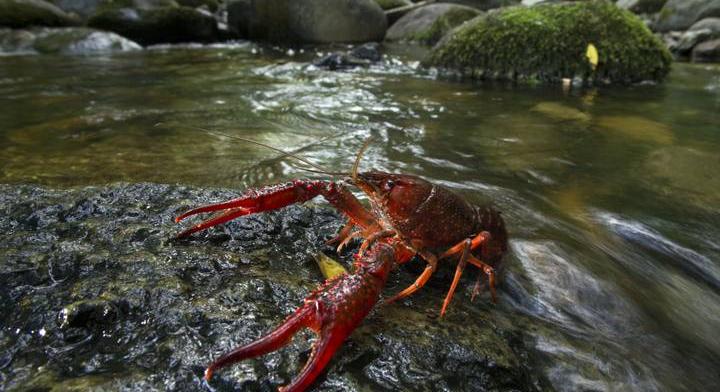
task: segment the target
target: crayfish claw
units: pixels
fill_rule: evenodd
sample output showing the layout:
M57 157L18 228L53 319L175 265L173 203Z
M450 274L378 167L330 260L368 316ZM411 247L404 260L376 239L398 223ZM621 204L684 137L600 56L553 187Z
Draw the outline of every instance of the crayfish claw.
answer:
M223 355L208 366L204 373L205 380L209 381L216 370L241 361L269 353L275 351L289 343L291 339L300 329L308 324L310 313L310 308L303 306L270 333L250 343L235 349L230 352Z

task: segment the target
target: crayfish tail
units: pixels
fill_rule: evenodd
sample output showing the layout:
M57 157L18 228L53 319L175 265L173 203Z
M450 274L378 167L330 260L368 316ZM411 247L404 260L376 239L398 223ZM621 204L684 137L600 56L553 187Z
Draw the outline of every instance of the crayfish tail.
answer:
M215 360L206 370L204 376L205 380L209 381L215 371L219 369L246 359L249 359L275 351L288 344L292 337L302 328L308 325L311 310L306 307L301 307L284 322L269 334L246 345L239 347Z

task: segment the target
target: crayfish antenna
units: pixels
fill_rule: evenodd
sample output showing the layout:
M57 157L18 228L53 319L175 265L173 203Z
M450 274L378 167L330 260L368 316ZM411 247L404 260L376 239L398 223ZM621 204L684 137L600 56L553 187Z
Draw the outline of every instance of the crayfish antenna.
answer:
M208 381L212 378L214 372L219 369L246 359L257 357L277 350L288 344L293 336L303 327L307 325L310 314L310 309L306 307L302 307L269 334L244 346L239 347L215 360L205 371L204 379Z

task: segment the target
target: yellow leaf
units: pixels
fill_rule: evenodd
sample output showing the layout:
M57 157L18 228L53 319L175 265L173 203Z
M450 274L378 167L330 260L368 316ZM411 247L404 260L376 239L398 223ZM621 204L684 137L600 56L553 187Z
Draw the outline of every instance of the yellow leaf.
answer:
M595 70L597 66L599 58L598 52L595 46L591 43L589 43L587 47L586 54L586 56L591 65L593 70Z
M320 252L315 255L315 259L323 275L326 279L330 279L343 274L348 273L345 267L333 259L321 252Z

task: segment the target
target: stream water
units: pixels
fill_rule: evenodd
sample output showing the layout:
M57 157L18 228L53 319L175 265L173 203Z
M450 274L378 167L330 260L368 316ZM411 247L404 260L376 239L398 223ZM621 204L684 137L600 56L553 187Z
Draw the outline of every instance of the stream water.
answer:
M121 181L175 183L240 189L318 174L299 171L293 161L279 159L277 152L187 127L202 127L249 138L295 152L331 170L348 170L360 145L371 135L374 139L362 162L362 168L416 174L453 189L476 203L491 202L504 212L512 238L507 273L497 309L524 326L540 357L545 374L558 390L709 390L720 387L720 100L720 66L677 64L665 84L627 87L572 88L461 83L439 79L397 48L381 65L341 72L320 69L308 64L318 53L289 53L242 43L228 46L158 48L130 54L80 57L24 56L0 57L0 183L37 183L55 187L81 186Z

